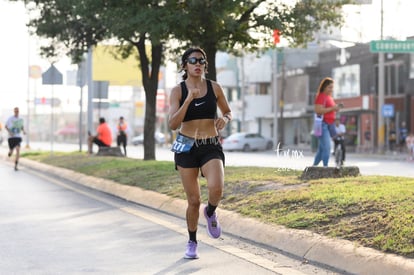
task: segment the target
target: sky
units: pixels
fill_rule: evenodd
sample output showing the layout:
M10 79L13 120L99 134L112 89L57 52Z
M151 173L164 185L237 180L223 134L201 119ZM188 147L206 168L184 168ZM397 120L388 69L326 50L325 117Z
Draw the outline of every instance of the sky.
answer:
M51 97L50 87L41 85L41 79L36 80L28 78L28 66L39 65L44 73L50 65L48 61L41 58L38 53L39 43L37 39L29 36L26 24L29 20L23 2L10 2L6 0L0 0L0 89L1 94L0 105L0 120L4 120L4 112L11 112L14 106L20 106L24 114L28 98L41 97ZM381 0L372 0L372 4L368 5L349 6L344 9L346 16L346 22L341 31L342 39L347 41L364 42L380 39L381 35ZM414 0L382 0L384 6L383 35L384 39L390 36L402 40L409 36L414 36L414 32L406 22L410 22L412 10L414 10ZM70 102L78 100L78 88L73 87L55 87L54 93L66 97L65 102ZM54 64L65 77L66 71L75 69L68 59L63 59Z
M344 12L347 14L346 18L346 22L342 30L342 34L345 40L360 42L368 42L372 40L377 40L381 38L381 0L372 0L372 4L368 5L349 5L344 8ZM411 21L412 13L414 6L414 0L383 0L383 38L385 39L390 36L396 39L403 40L410 36L414 36L414 30L412 30L407 23Z
M22 114L26 113L28 93L30 93L30 98L39 97L49 97L51 93L50 87L42 87L41 83L41 79L34 80L28 78L28 70L29 66L36 65L41 67L43 72L49 68L50 64L47 60L41 58L39 54L39 43L37 39L29 36L26 24L28 21L28 15L22 2L11 2L4 0L0 0L0 58L1 62L0 71L0 91L1 95L0 104L0 117L1 121L5 120L10 113L11 116L13 107L20 107ZM70 60L64 60L56 63L58 70L65 75L67 70L74 69L70 64ZM55 87L53 93L67 92L67 87Z

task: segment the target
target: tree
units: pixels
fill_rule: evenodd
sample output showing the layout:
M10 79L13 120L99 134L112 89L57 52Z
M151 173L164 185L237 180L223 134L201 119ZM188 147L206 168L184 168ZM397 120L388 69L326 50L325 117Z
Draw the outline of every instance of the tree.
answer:
M162 19L168 17L168 11L156 2L159 1L97 0L35 0L35 10L40 12L40 16L31 20L29 25L33 28L38 36L50 39L50 44L41 48L43 55L47 57L56 56L62 43L75 63L80 62L84 53L91 47L106 39L114 38L122 45L121 52L123 57L127 57L136 49L139 54L139 64L141 68L144 89L146 96L146 108L144 127L144 160L155 159L155 143L153 138L155 130L156 108L156 97L158 85L158 76L162 60L163 42L169 33L162 29L168 25ZM151 53L146 52L149 46Z
M122 46L122 53L123 57L128 57L135 48L139 54L139 61L146 98L144 125L144 160L151 160L155 159L155 143L154 138L156 119L156 98L158 87L158 77L163 58L164 43L169 35L167 30L168 24L162 20L168 16L168 11L156 1L151 1L139 0L135 1L123 0L107 0L107 11L102 15L103 22L107 25L112 36L117 38Z
M331 26L340 26L342 22L342 16L339 9L343 4L349 4L352 0L306 0L298 1L293 5L287 4L272 0L257 0L243 1L223 0L219 1L209 0L202 1L185 0L177 2L177 9L182 10L183 15L177 23L173 33L178 40L186 41L188 45L197 45L202 47L206 52L209 63L208 78L216 80L215 58L217 51L232 52L238 54L241 50L248 51L255 51L272 47L273 43L273 30L278 28L282 37L288 40L292 46L303 46L308 42L313 40L315 31L327 29Z
M83 55L91 47L96 45L101 41L108 38L108 31L101 22L100 18L94 11L102 7L103 1L99 0L80 1L36 0L30 1L24 0L25 4L34 3L36 6L26 5L35 14L39 13L37 17L31 18L29 26L37 36L48 39L49 44L41 47L41 54L47 58L55 57L63 53L68 53L74 64L78 64L82 61Z
M40 16L30 21L30 25L37 35L51 39L50 45L43 48L45 55L52 56L57 54L58 45L63 44L75 62L79 62L80 58L89 47L109 38L115 38L122 46L122 56L127 57L136 49L138 53L146 99L146 110L144 128L144 160L155 159L155 144L154 139L156 111L156 96L158 85L158 74L169 39L174 38L182 42L180 47L173 46L178 50L193 45L201 46L206 52L209 63L209 78L216 80L215 56L218 50L237 53L243 50L251 51L268 48L272 45L272 30L279 29L282 36L290 41L292 45L302 45L313 39L313 32L327 27L340 25L342 17L336 9L351 0L302 0L292 6L271 0L236 1L232 0L179 0L173 1L131 0L36 0L32 1L20 0L35 3L36 10L40 11Z
M187 41L188 45L194 44L202 47L206 52L209 64L208 71L208 78L216 80L217 76L215 62L216 55L219 50L239 54L241 50L246 51L255 51L272 47L275 41L280 39L280 35L287 39L292 46L303 46L314 39L314 32L322 30L328 30L332 26L340 26L343 21L340 9L343 5L351 3L351 0L307 0L297 1L294 5L281 3L273 0L261 0L239 1L226 0L218 1L211 0L201 1L185 0L178 2L178 9L191 16L183 16L178 27L174 33L178 40ZM281 111L282 121L282 144L283 142L283 104ZM284 84L282 81L282 96ZM277 37L275 37L275 30L277 30Z

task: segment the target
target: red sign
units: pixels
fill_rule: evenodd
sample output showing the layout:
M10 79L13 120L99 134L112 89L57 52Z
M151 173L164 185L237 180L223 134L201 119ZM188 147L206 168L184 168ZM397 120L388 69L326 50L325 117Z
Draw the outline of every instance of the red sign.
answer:
M278 29L274 29L273 33L274 43L275 45L279 43L280 43L280 34L281 34L279 30Z
M157 103L157 112L162 113L166 112L167 102L168 98L165 92L166 91L160 90L157 93L156 99Z

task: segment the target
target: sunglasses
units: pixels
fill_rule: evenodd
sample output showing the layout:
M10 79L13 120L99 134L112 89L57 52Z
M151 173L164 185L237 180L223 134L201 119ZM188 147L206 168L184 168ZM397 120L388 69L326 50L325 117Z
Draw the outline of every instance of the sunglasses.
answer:
M197 61L200 65L204 65L206 64L206 60L203 58L201 58L191 57L187 59L187 61L188 63L193 65L197 64Z

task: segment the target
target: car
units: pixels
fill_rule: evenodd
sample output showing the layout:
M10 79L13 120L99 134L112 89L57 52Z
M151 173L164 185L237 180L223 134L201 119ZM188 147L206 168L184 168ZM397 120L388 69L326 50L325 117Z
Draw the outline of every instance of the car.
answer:
M258 133L246 133L242 132L240 133L236 133L232 134L223 140L222 146L223 150L230 151L248 151L265 150L269 150L273 148L273 141L269 138L265 137Z
M160 145L165 144L166 140L165 136L163 133L159 132L155 132L154 135L155 143ZM131 141L132 144L134 145L138 145L143 144L144 136L144 134L141 134L137 136L132 138Z

